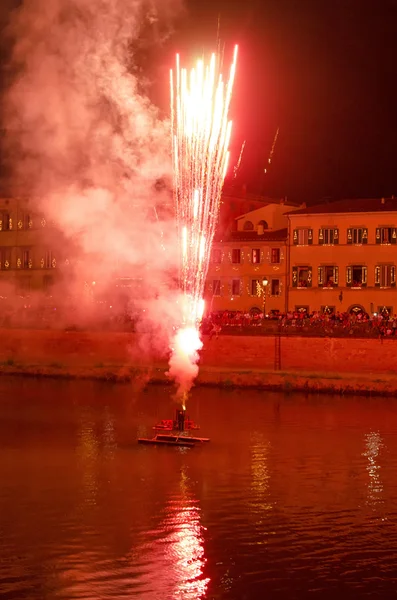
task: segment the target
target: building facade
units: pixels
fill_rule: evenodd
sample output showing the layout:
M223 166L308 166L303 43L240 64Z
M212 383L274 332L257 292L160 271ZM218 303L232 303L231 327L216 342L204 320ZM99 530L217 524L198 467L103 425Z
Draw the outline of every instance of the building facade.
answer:
M2 198L0 202L0 287L5 294L9 285L21 295L28 295L37 290L49 292L54 284L59 281L62 276L61 266L68 267L68 259L65 251L67 247L66 243L58 229L42 215L32 209L28 200L11 198Z
M395 314L397 310L396 276L397 254L397 198L385 199L346 200L310 207L289 213L288 241L289 240L287 300L286 304L290 310L357 312Z
M292 207L279 203L272 203L236 218L234 227L229 228L229 233L214 242L207 280L205 299L207 312L226 311L235 311L265 313L283 312L285 309L287 269L287 231L288 219L285 215Z

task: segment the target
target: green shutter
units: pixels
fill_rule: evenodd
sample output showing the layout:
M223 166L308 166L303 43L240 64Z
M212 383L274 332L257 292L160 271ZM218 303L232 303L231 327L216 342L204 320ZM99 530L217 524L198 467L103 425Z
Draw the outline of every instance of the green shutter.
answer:
M324 267L320 266L318 268L318 285L319 287L323 287L324 283L323 282L323 268Z
M318 237L318 241L319 245L322 245L324 242L324 233L322 228L320 228L319 231Z
M352 244L352 228L348 228L347 231L347 244Z
M294 229L293 234L293 244L296 245L298 244L298 233L297 229Z
M333 271L334 287L337 287L339 283L339 270L338 266L335 266Z
M376 228L376 244L381 244L381 230L380 228Z
M311 245L313 244L313 229L308 229L308 244Z
M397 240L396 228L392 228L391 243L392 244L396 244Z
M368 242L368 228L363 228L362 241L363 244L367 244Z
M367 287L367 268L368 267L364 266L362 268L362 286L360 287Z
M391 266L391 287L396 287L396 268L393 264L393 266Z
M380 266L376 266L375 269L375 287L380 287L380 276L381 270Z
M312 287L312 268L310 267L308 267L308 272L307 287Z
M292 267L292 287L297 287L298 283L298 267Z
M338 228L335 228L334 231L333 237L333 241L334 245L340 244L339 243L339 232Z
M346 269L346 285L347 287L351 287L352 285L352 267L350 266L349 265Z

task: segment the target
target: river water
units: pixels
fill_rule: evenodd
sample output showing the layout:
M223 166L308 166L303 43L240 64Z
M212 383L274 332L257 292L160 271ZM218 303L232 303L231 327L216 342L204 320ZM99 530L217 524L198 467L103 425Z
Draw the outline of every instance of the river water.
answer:
M397 596L397 400L271 394L266 392L195 389L187 411L200 423L202 434L211 437L211 444L192 449L160 448L136 444L138 435L151 435L154 421L172 415L171 390L157 386L144 391L125 385L0 378L0 599L53 600L142 598L147 600L356 598Z

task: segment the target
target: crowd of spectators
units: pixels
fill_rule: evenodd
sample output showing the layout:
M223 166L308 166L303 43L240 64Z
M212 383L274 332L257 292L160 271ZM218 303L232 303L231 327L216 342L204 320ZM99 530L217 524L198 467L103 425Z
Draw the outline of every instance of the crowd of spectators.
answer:
M240 331L246 333L279 333L288 335L295 334L330 335L361 335L367 337L397 337L397 315L390 315L386 313L375 313L371 315L362 311L349 313L341 312L324 313L317 311L309 313L305 311L290 311L286 313L274 312L267 315L258 312L254 313L245 313L237 311L220 311L208 314L204 320L202 328L203 332L211 335L230 334Z

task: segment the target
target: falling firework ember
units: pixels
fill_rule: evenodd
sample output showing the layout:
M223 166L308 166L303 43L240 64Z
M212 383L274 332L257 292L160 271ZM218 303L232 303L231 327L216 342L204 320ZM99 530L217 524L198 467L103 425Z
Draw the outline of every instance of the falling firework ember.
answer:
M228 149L231 132L231 123L228 116L236 68L237 50L236 45L231 66L229 80L225 83L219 71L219 59L214 53L207 65L201 59L190 72L180 66L179 56L177 56L175 75L171 70L171 108L175 204L180 258L179 279L185 302L182 329L176 334L183 337L183 343L174 342L174 354L171 360L170 374L179 380L171 364L179 347L196 370L197 350L201 347L198 328L204 309L203 295L211 248L219 212L221 194L228 163ZM189 388L198 370L194 371L193 377L189 376ZM191 330L189 335L182 334L183 329Z

